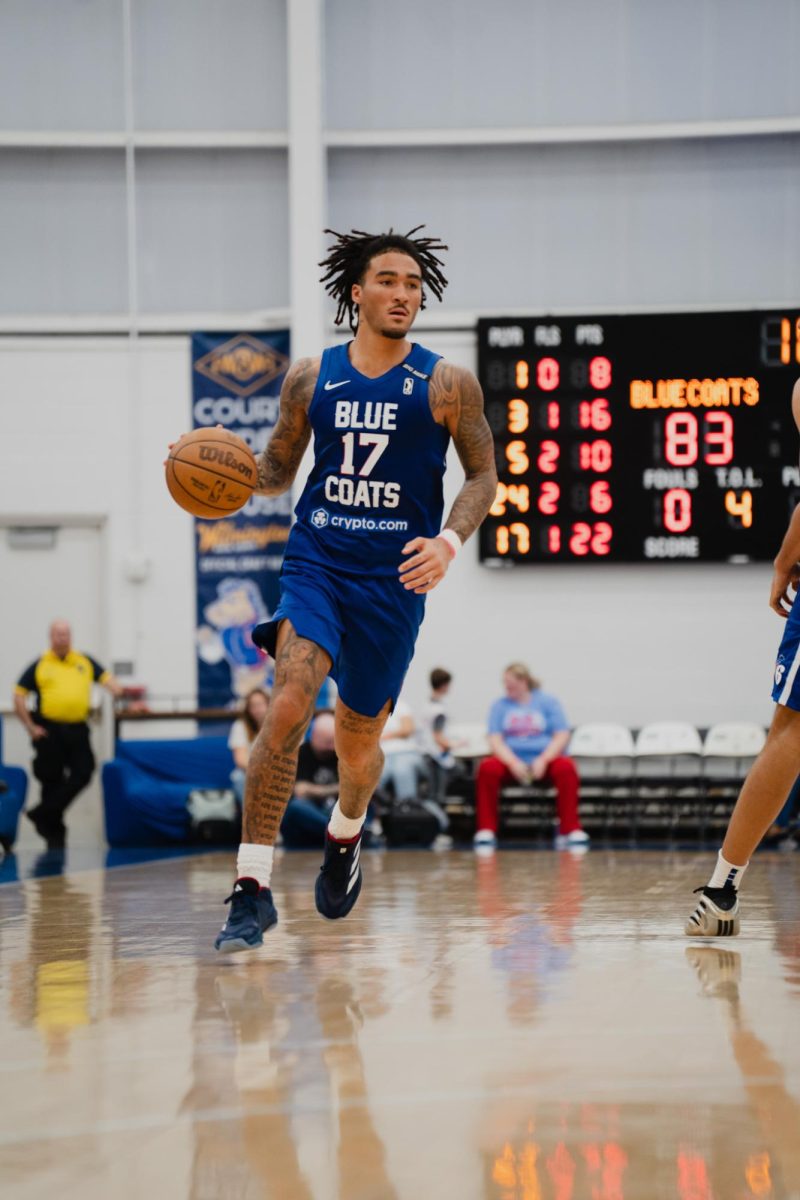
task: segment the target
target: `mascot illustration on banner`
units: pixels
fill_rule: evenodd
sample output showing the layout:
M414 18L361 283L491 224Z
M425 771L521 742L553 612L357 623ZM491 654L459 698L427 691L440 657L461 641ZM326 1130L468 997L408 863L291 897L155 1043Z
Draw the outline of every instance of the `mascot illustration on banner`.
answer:
M217 598L204 607L203 614L208 624L199 627L197 633L198 656L210 666L226 660L231 671L231 692L239 699L246 697L253 688L268 686L270 666L266 657L254 646L251 635L255 625L269 619L270 615L255 581L227 576L217 584Z

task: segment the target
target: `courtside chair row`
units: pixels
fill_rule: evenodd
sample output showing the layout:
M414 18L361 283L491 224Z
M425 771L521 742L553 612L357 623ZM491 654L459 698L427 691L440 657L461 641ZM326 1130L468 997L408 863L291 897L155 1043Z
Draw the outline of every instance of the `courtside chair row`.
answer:
M703 732L688 722L655 722L635 731L616 723L586 723L573 731L568 752L575 762L581 781L581 820L590 833L626 833L632 838L651 832L674 834L683 829L704 837L711 827L725 827L742 782L765 741L765 729L754 723L723 722ZM501 793L501 833L532 826L552 835L555 790L547 784L506 786ZM474 815L474 773L479 759L490 752L485 732L481 726L469 725L448 728L449 737L463 742L458 752L467 769L467 777L451 781L445 805L455 824Z

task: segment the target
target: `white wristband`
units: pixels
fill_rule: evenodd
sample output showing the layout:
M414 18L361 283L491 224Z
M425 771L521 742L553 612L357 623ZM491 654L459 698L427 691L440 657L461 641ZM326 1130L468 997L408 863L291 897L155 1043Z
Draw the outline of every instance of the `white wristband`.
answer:
M458 534L453 529L444 528L437 536L446 542L451 551L451 558L455 558L456 554L461 548L463 544Z

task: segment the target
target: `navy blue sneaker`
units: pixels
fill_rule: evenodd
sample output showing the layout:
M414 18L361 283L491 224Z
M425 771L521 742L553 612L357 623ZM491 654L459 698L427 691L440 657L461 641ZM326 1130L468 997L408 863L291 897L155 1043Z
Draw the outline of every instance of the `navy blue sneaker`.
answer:
M324 860L315 884L315 899L318 913L331 920L345 917L355 905L362 886L362 873L359 863L362 837L360 833L356 839L346 842L339 842L327 835Z
M231 906L227 919L214 943L216 951L233 952L254 948L263 944L263 933L278 923L278 917L269 888L260 888L257 880L247 877L236 880L232 894L226 900Z

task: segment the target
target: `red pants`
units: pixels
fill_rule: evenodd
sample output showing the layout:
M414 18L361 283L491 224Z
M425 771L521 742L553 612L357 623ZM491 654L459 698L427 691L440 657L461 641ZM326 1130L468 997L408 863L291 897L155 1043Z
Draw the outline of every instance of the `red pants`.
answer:
M499 794L504 785L517 782L509 768L498 758L491 756L481 762L478 772L476 790L476 830L490 830L496 834L498 827ZM555 786L557 793L557 807L559 819L559 834L568 834L580 828L578 809L579 778L573 762L569 757L563 756L555 759L550 763L544 778Z

